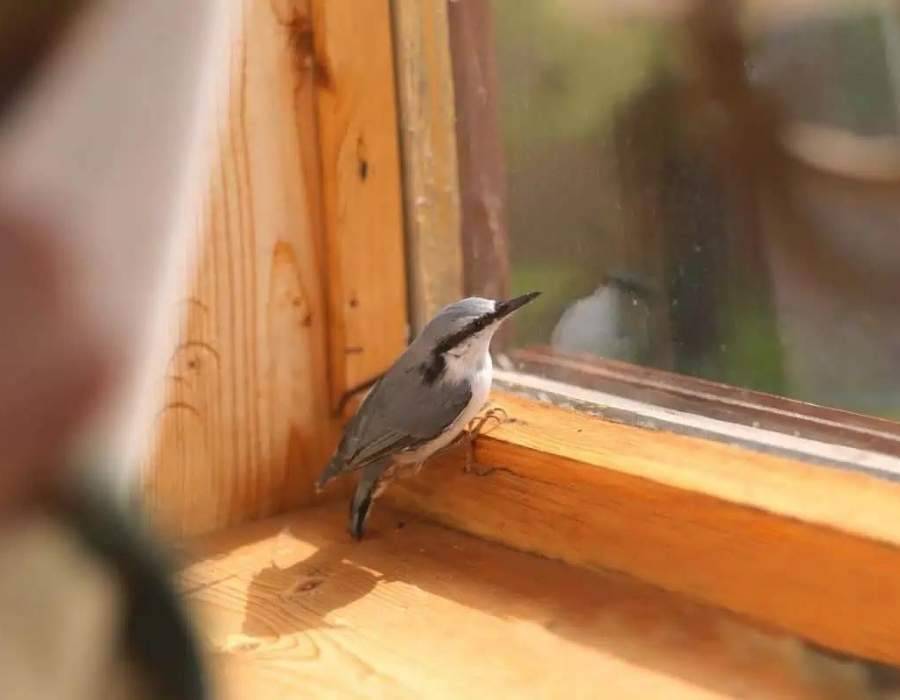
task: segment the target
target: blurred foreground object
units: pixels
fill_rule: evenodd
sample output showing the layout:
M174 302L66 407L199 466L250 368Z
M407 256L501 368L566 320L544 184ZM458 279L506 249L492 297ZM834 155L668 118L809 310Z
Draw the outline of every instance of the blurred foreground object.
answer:
M214 100L231 11L212 1L70 2L0 3L0 326L6 333L0 348L0 628L0 697L18 699L205 698L206 692L197 646L163 560L138 527L138 518L115 505L111 493L127 493L152 425L156 394L151 389L178 322L173 311L191 262L200 177L209 167ZM102 471L72 469L84 452L101 456Z
M0 532L0 623L6 633L0 639L0 697L16 700L58 699L63 700L132 700L158 698L174 700L200 700L210 697L197 646L179 598L168 581L168 567L153 547L97 487L82 486L52 501L52 506Z
M64 468L73 437L110 383L112 359L60 291L65 268L42 242L35 218L15 215L0 203L0 327L11 331L0 345L0 622L5 633L0 641L0 698L203 698L207 694L196 645L180 603L168 581L168 569L151 545L109 501L106 488L88 487L84 473Z
M15 214L0 200L0 327L7 331L0 347L0 521L33 505L62 476L58 471L75 433L96 403L108 381L111 359L96 338L89 332L83 316L73 312L63 294L61 265L38 236L36 221Z
M0 113L6 110L17 96L21 95L25 87L58 43L64 30L81 9L88 4L87 0L32 0L25 2L18 0L1 0L0 5Z
M33 502L54 475L51 465L57 464L80 419L93 408L103 383L104 365L100 344L89 334L82 318L68 307L64 289L66 277L62 262L47 241L46 221L38 221L35 213L3 192L0 202L0 328L7 331L0 347L0 518ZM78 0L19 2L15 0L0 1L0 118L12 110L60 42L61 37L86 2ZM60 348L66 348L65 358L60 355Z
M176 342L179 319L175 312L194 261L198 218L205 181L214 154L216 97L227 80L227 44L234 8L210 0L182 3L172 0L148 0L137 3L106 2L94 2L69 25L63 40L39 62L40 71L8 105L0 137L0 190L17 211L40 212L45 225L35 236L66 267L60 285L70 313L82 317L87 332L116 360L116 380L92 418L82 449L118 470L110 475L122 496L131 489L162 399L161 377Z

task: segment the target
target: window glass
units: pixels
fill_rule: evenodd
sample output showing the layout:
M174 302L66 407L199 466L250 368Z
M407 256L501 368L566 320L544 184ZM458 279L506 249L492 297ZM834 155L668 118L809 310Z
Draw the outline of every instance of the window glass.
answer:
M517 317L502 351L515 364L518 350L541 347L557 355L612 359L879 416L900 418L900 57L900 16L888 4L871 2L807 2L683 3L667 0L491 0L486 73L497 81L476 86L457 69L457 100L478 100L478 90L495 89L498 151L504 178L503 208L510 294L540 289L544 297ZM475 155L462 159L462 178L477 179L478 168L498 168ZM472 18L454 17L451 2L451 32L456 35L454 51ZM470 291L479 292L475 273L466 277ZM461 128L471 128L463 105ZM466 273L479 266L470 254Z

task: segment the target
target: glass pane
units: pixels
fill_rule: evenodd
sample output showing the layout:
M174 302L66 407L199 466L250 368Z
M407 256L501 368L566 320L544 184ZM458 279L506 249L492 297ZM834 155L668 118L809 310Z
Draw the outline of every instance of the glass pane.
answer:
M521 313L503 351L515 361L516 349L544 346L560 354L613 359L884 417L900 418L900 17L893 5L859 0L816 2L679 3L667 0L491 0L488 60L496 71L496 121L502 143L510 293L543 290L543 298ZM458 100L478 98L457 70ZM462 177L474 178L479 166L477 152ZM470 272L469 291L479 290L478 274ZM467 27L450 25L458 37ZM467 273L479 266L470 258Z

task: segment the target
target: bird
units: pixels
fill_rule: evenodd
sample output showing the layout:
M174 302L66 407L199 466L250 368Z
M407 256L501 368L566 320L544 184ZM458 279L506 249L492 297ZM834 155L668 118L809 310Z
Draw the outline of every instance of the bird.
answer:
M577 300L564 311L552 333L551 342L553 350L566 353L588 353L625 362L640 363L644 361L651 345L650 334L650 309L649 302L653 291L637 277L622 274L608 276L605 284L601 284L591 295Z
M491 340L498 328L512 313L539 296L540 292L532 292L504 301L470 296L442 308L369 391L358 410L345 427L337 449L315 483L319 493L336 477L350 472L362 471L350 503L349 532L354 539L361 541L372 504L401 472L418 473L426 459L464 435L464 431L486 404L492 380L492 362L489 350Z

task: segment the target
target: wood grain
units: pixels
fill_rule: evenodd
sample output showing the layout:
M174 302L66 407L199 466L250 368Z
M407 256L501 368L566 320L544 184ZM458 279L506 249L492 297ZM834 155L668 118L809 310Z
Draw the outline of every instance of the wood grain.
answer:
M393 5L403 166L406 221L407 265L410 289L410 314L413 330L417 333L441 307L464 296L459 184L453 78L449 39L447 3L434 0L411 0Z
M384 0L357 0L350 2L312 0L317 74L317 107L328 270L329 332L329 358L332 406L336 407L345 392L372 379L387 368L407 343L407 316L402 201L390 4Z
M780 698L867 697L867 673L851 664L834 664L794 640L753 627L732 616L613 574L592 573L499 547L383 509L374 515L372 536L357 545L344 534L345 509L337 505L255 524L193 544L196 560L183 571L182 587L198 614L226 698L343 697L422 698L494 697L537 698L708 698L753 697Z
M158 442L145 471L145 497L153 517L164 531L176 535L199 533L274 513L310 500L313 474L325 463L335 435L327 403L327 318L323 274L325 258L321 233L314 103L315 93L310 17L303 1L265 2L245 0L231 51L231 87L220 112L220 164L211 177L203 221L197 224L204 238L202 260L191 295L182 301L187 320L180 342L167 367L167 403L158 418Z
M477 441L477 472L465 473L460 452L437 459L418 478L394 486L389 501L476 535L583 566L608 568L736 612L835 649L893 663L900 662L900 533L900 485L858 474L808 465L711 441L623 425L509 395L498 395L495 400L514 420Z

